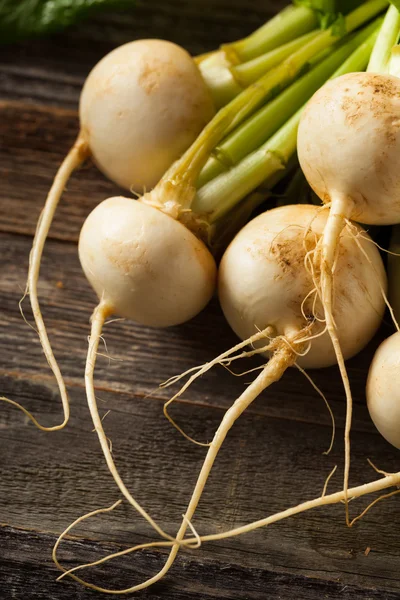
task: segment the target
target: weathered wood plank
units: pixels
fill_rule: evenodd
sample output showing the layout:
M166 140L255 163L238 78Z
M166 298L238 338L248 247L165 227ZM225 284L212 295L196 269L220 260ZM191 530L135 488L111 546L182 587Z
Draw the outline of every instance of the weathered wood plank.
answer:
M59 165L73 143L78 133L78 120L76 112L57 109L36 108L18 104L1 103L0 108L0 175L2 183L0 190L0 209L2 216L0 223L0 230L34 235L38 218L54 176ZM107 197L120 194L121 190L105 179L97 169L90 163L72 176L58 208L50 236L60 239L77 241L82 224L91 209Z
M82 513L114 502L119 495L105 467L85 404L84 391L76 387L74 391L72 418L66 431L46 435L38 431L17 412L3 406L0 415L0 444L3 450L0 468L2 521L13 526L57 533ZM332 456L326 457L320 452L327 444L327 428L249 413L241 418L231 432L220 454L193 522L200 533L225 530L287 507L319 493L325 476L336 462L342 463L342 445L339 439ZM218 560L221 564L218 580L223 584L225 568L230 565L279 573L305 574L312 578L340 581L344 584L400 591L398 531L400 515L394 498L380 504L353 529L345 529L342 505L306 513L293 519L242 537L202 546L197 561ZM100 411L112 410L104 422L107 433L113 441L113 452L118 466L129 487L150 513L172 534L176 529L196 478L205 450L188 443L163 419L160 404L130 395L101 392ZM129 545L153 539L152 531L125 505L115 513L85 522L75 533L94 539ZM389 470L397 469L397 453L389 450L388 445L370 434L354 432L352 480L357 483L376 476L366 464L366 456L372 456L378 465ZM27 405L29 396L35 398L36 410L46 420L54 414L54 398L49 399L47 385L37 380L18 381L1 376L1 388L7 391L11 386L15 398ZM202 439L209 439L221 415L206 407L195 405L179 405L175 411L177 419L191 423ZM330 490L340 487L341 477L339 473L330 484ZM366 503L365 499L351 505L355 515ZM373 548L368 557L364 553L367 547ZM179 582L181 569L174 569Z
M238 565L225 565L221 574L221 563L214 560L203 560L199 562L192 554L178 557L176 564L168 577L149 591L139 592L134 598L157 600L211 600L216 598L246 600L294 598L298 600L307 600L314 598L353 600L398 600L398 592L389 592L377 582L371 590L355 585L344 584L340 581L327 582L322 579L283 573L277 573L268 569L244 568ZM56 582L57 573L50 559L51 548L55 540L54 536L8 528L3 528L1 536L7 547L8 556L0 565L3 595L5 599L19 597L19 591L28 586L32 600L44 598L42 590L46 589L46 599L70 600L71 596L77 600L88 600L104 596L85 589L70 581ZM135 559L116 562L96 571L96 582L109 586L120 587L149 576L161 568L164 559L163 554L156 551L148 551L144 556L137 555ZM82 541L68 540L64 543L63 552L66 565L71 566L76 563L72 558L82 561L92 560L96 556L116 550L113 545L86 540Z

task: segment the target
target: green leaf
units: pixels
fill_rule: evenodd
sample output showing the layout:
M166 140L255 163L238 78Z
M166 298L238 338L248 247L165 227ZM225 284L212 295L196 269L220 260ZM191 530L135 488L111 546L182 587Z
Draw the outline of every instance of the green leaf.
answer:
M87 17L96 11L103 9L109 9L132 8L135 4L135 0L0 0L0 42L8 42L49 34L60 30L74 23Z
M364 0L293 0L293 3L298 6L304 6L313 10L317 13L321 29L326 29L333 25L335 34L342 35L345 33L343 16L349 13L362 4ZM399 2L400 0L394 0Z
M390 0L390 3L397 8L397 9L400 13L400 0Z

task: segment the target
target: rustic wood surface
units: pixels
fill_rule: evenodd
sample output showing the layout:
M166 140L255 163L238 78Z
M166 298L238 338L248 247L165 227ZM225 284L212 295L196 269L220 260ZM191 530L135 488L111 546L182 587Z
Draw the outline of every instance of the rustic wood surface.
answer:
M235 39L251 31L286 2L249 0L145 0L131 15L105 14L53 38L1 48L0 60L0 251L2 259L0 274L0 392L22 403L48 425L59 422L61 414L57 390L35 334L23 321L17 307L25 285L29 251L38 215L55 170L76 136L78 95L87 72L100 57L115 46L136 37L164 37L181 44L195 54L213 48L219 41ZM99 201L118 190L91 165L73 176L60 206L45 253L39 287L46 324L71 394L72 416L66 430L48 435L37 431L19 411L2 404L0 412L0 598L5 599L86 599L103 597L71 581L55 582L58 572L51 560L51 549L58 534L79 515L114 502L120 496L103 462L86 406L83 377L89 318L96 299L79 268L76 244L82 220ZM182 552L167 577L153 588L137 594L137 598L186 600L231 599L400 599L399 500L395 497L381 503L353 528L345 528L343 505L313 511L241 537L205 545L199 550ZM204 449L186 442L162 417L162 403L169 395L157 385L168 377L207 360L236 341L214 300L204 313L186 325L160 331L121 321L106 326L104 333L111 360L99 357L96 380L101 413L111 410L104 422L118 467L139 501L172 534L178 526L204 456ZM329 489L339 489L342 477L344 400L335 368L312 374L328 396L337 419L337 439L331 456L322 455L330 440L330 418L322 401L299 372L288 372L281 382L260 397L232 429L218 459L193 522L200 534L227 530L318 495L333 464L340 465ZM113 513L84 522L62 545L59 556L67 567L152 538L152 531L125 503ZM355 399L351 482L356 484L376 478L366 457L387 471L398 470L398 453L382 440L370 422L365 405L364 392L367 365L379 340L391 331L387 324L364 352L348 363ZM235 378L220 367L206 376L172 407L173 416L196 439L209 440L226 409L251 377ZM163 551L153 550L110 563L86 576L104 585L126 588L158 571L166 557ZM366 499L351 503L352 514L358 513L367 503ZM242 370L258 362L242 363Z

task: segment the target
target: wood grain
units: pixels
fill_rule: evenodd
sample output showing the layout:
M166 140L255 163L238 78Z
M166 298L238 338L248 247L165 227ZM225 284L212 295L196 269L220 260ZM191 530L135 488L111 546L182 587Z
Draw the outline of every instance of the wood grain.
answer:
M24 290L30 247L38 216L55 171L77 134L79 90L89 69L107 50L136 37L166 37L197 53L213 48L221 41L239 38L261 23L286 2L229 0L148 0L130 14L105 14L52 38L5 47L0 58L0 250L0 392L22 403L46 424L59 423L61 413L57 390L34 331L22 320L17 304ZM78 515L113 502L120 497L103 461L86 406L83 378L90 315L97 300L80 270L76 244L83 219L100 200L121 191L105 179L92 164L73 175L58 211L45 252L39 289L49 334L67 382L71 400L72 420L64 431L46 435L36 430L18 410L0 404L0 598L90 599L103 597L71 582L55 583L57 573L50 556L55 537ZM165 581L135 597L155 600L264 599L400 599L400 560L398 499L382 502L351 530L345 527L342 505L311 512L248 535L203 546L199 551L183 551ZM162 416L162 405L171 392L157 386L172 375L206 361L236 342L215 299L199 317L180 327L159 331L122 320L107 325L104 333L110 359L99 356L96 383L100 414L107 414L104 425L113 445L114 457L130 489L162 526L174 533L188 501L206 451L185 441ZM301 374L291 370L251 406L231 431L215 465L193 523L201 534L227 530L318 495L333 464L340 466L328 489L339 489L342 481L344 398L336 368L312 373L317 384L326 392L337 420L337 439L330 457L322 454L329 444L331 425L325 405ZM380 438L370 421L364 399L366 368L378 342L392 330L386 325L365 351L348 363L355 401L351 482L357 484L377 477L366 461L368 456L382 469L398 471L398 453ZM60 555L68 567L154 537L152 531L125 503L114 513L85 522L62 546ZM196 440L209 441L222 416L252 377L236 378L219 367L200 380L171 410L174 417ZM155 573L165 560L165 552L155 550L117 561L90 575L102 584L124 587ZM238 364L239 371L261 364L260 358ZM366 498L351 504L353 516L367 504ZM28 302L24 303L26 318L31 320Z
M397 593L388 591L377 582L373 589L366 589L356 584L344 584L340 581L329 582L321 578L310 578L300 574L294 575L258 567L247 568L234 564L222 564L218 559L198 561L194 555L180 555L167 582L154 585L150 596L146 591L137 593L134 597L141 599L163 600L167 599L184 600L191 597L195 600L230 599L248 600L294 598L301 600L313 598L353 600L364 598L371 600L395 600L399 597ZM18 597L19 590L29 585L31 600L44 599L42 589L46 590L46 599L69 600L88 600L100 596L69 582L59 583L55 582L53 566L49 559L43 560L39 556L49 556L55 537L48 534L42 534L6 527L1 532L2 540L7 543L8 553L7 559L0 564L0 576L3 583L2 588L6 598ZM156 551L148 551L146 555L138 556L134 561L116 562L96 572L96 580L104 585L119 587L148 576L160 569L163 563L163 554ZM116 550L115 546L86 539L69 540L64 543L63 552L66 566L71 566L74 562L71 557L86 561L96 557ZM125 576L121 580L121 571Z

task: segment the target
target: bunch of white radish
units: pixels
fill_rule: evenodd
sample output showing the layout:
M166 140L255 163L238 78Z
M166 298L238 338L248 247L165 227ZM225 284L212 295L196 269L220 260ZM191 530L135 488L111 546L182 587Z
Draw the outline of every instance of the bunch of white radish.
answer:
M295 7L284 14L285 24L279 31L279 20L245 40L199 61L201 72L187 53L171 43L151 40L130 43L107 55L91 72L82 92L80 107L81 132L54 181L38 228L31 254L28 289L42 345L59 384L64 408L63 424L44 429L61 429L69 418L69 405L63 379L50 347L37 299L37 282L44 243L61 193L70 174L89 155L106 175L127 189L148 190L136 200L119 196L102 201L85 220L79 240L79 255L83 270L100 301L93 314L85 374L88 407L109 469L124 497L172 547L164 568L150 580L124 592L141 589L160 579L169 569L182 545L216 456L231 426L261 391L280 378L289 366L318 368L338 363L347 393L346 458L343 498L347 501L351 396L344 360L361 350L379 327L386 301L386 276L379 253L364 230L349 221L353 219L381 223L388 222L382 214L400 187L391 175L394 163L390 157L378 164L378 151L365 147L366 139L397 146L398 140L384 131L398 106L399 80L389 76L357 73L336 78L317 93L303 113L303 104L327 78L365 68L375 39L378 21L358 30L387 7L386 0L368 0L343 19L349 35L341 44L338 40L345 35L336 27L317 32L314 11ZM192 318L206 305L216 288L217 268L210 244L210 230L262 182L271 187L295 154L299 124L299 160L312 187L327 205L325 209L306 205L284 207L267 212L248 224L231 243L221 262L218 285L220 300L227 319L243 342L197 371L185 386L215 363L240 357L246 344L254 343L254 352L270 357L260 374L226 413L212 441L180 529L175 537L163 531L132 496L117 470L97 408L94 379L97 351L105 319L114 314L151 326L173 326ZM218 87L214 75L224 70L230 74ZM267 122L262 137L249 134ZM210 89L218 107L234 97L215 114ZM365 110L367 104L376 121L371 125ZM235 56L250 62L235 66ZM354 110L355 94L362 108ZM385 182L380 209L377 203Z
M221 81L233 81L232 67L246 61L269 54L283 45L288 56L287 45L300 36L306 35L318 26L315 12L305 7L289 7L247 38L227 45L219 51L195 60L182 48L168 41L151 39L134 41L117 48L104 57L91 71L82 90L79 109L80 129L77 139L58 170L39 221L31 253L27 286L34 318L41 343L48 362L57 380L63 404L64 420L60 425L45 427L25 411L40 429L52 431L64 427L69 417L69 402L62 375L52 352L39 305L37 287L43 248L60 198L71 174L90 156L101 171L118 185L137 193L152 189L171 165L190 145L215 113L214 101L219 107L241 91L249 83L233 86L227 98L226 91L219 91ZM256 75L261 75L277 63L275 55L275 64L271 59L256 68ZM215 62L221 61L225 64L218 69L219 78L215 79ZM250 82L253 64L243 68ZM196 62L201 64L201 71Z
M157 186L138 199L142 206L128 204L134 200L109 200L88 222L108 219L99 232L108 238L111 225L109 205L127 206L126 223L135 221L136 253L131 255L130 265L137 264L128 279L110 271L101 257L116 251L116 243L101 248L94 265L91 255L81 251L83 267L99 296L104 296L105 314L111 310L150 325L172 325L192 317L203 308L213 293L216 266L208 249L196 238L207 239L211 225L258 185L257 179L238 192L233 203L224 189L210 198L200 191L196 198L196 183L200 173L215 146L265 102L276 94L277 89L288 85L323 52L327 53L344 34L330 30L320 31L283 61L242 92L215 115L203 130L214 111L209 90L192 58L182 49L173 44L156 40L137 41L118 48L105 57L91 72L83 89L80 104L81 126L77 141L60 167L40 218L31 253L27 288L40 340L48 362L56 377L63 403L64 421L58 425L44 428L29 412L25 412L41 430L56 430L65 426L69 417L69 401L62 375L52 352L38 301L37 286L43 248L60 196L72 171L89 155L112 180L126 187ZM283 41L285 46L298 34L304 35L316 25L314 12L294 7L282 13L279 23L265 26L247 39L229 46L223 52L255 56L266 49L270 51ZM378 14L385 5L385 0L370 0L345 17L347 31L353 31ZM161 245L165 228L165 249L156 244L149 255L146 241L141 233L157 221L154 235ZM292 96L281 100L285 115L290 116L298 107ZM89 251L97 246L85 226L81 246ZM337 50L341 61L351 49L345 44ZM127 254L126 229L120 240L122 254ZM180 267L188 245L191 249L185 270ZM185 155L173 162L203 129ZM327 77L323 68L315 79L321 83ZM284 166L278 159L273 166L275 173ZM175 246L173 229L181 241ZM121 221L120 210L116 214L116 224ZM145 267L150 259L158 265ZM120 301L119 292L128 294ZM110 254L108 259L119 268ZM271 106L270 115L278 109ZM268 128L267 137L275 129ZM170 169L158 180L172 162ZM154 267L158 276L151 275ZM187 278L189 268L192 276Z
M277 379L287 367L295 362L297 354L278 337L266 345L278 356L266 369L260 384L260 377L224 420L211 447L184 521L176 538L172 538L158 527L128 491L116 468L97 408L93 377L99 340L105 319L113 313L150 325L172 325L188 319L202 308L213 292L217 268L211 253L201 239L212 224L220 219L268 176L271 181L295 152L300 110L267 142L229 172L222 174L196 192L196 183L200 172L212 151L225 135L239 125L273 92L278 82L287 86L316 53L328 50L337 39L329 29L320 33L320 37L294 53L291 60L268 73L220 110L182 157L172 165L152 191L135 200L119 197L106 200L94 209L83 226L79 243L80 260L86 275L99 297L99 306L94 310L85 374L87 397L92 418L107 464L122 494L153 526L160 535L174 543L170 557L163 571L150 581L156 581L168 570L176 555L220 445L234 420L257 395L262 387ZM323 61L324 68L319 75L326 79L345 61L342 69L346 72L358 65L365 68L371 49L371 42L377 22L352 38ZM351 31L379 13L385 3L378 0L371 0L348 16L346 22ZM382 313L381 303L377 302L371 310L375 317L357 344L348 344L347 353L351 354L359 350L376 329ZM298 342L301 354L310 339L308 318L299 330L299 340L288 337L289 344ZM313 293L312 276L305 271L307 293ZM378 271L381 265L372 248L371 255ZM379 290L385 288L385 280L377 284ZM308 213L309 221L315 217L315 208L313 213ZM316 339L322 334L316 325Z

